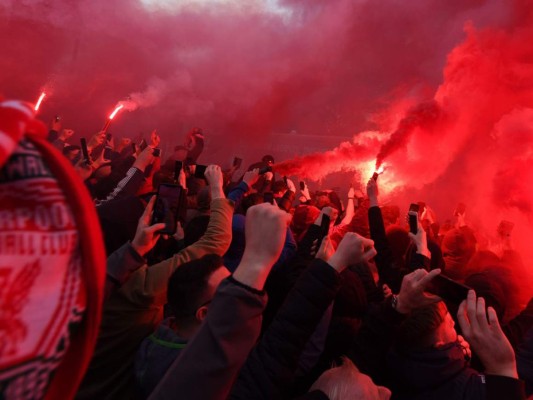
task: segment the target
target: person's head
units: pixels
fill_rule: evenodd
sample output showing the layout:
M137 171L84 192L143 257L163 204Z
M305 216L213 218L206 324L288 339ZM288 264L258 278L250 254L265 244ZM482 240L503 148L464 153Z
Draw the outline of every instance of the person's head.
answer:
M268 165L270 166L270 165L274 164L274 160L273 156L269 155L265 155L264 157L263 155L262 162L263 162Z
M272 190L273 194L276 198L278 196L280 197L284 195L284 194L288 189L288 187L284 180L278 180L272 183Z
M430 348L434 348L457 341L457 334L454 321L443 301L424 307L416 308L400 326L397 333L396 342L396 348L400 351L407 352Z
M381 210L383 218L384 223L386 228L389 226L394 225L399 225L400 223L400 210L398 206L394 205L388 205L381 207Z
M342 365L330 369L324 372L311 387L310 391L317 390L321 391L331 400L388 400L391 396L391 391L384 387L375 385L370 377L360 372L350 359L343 356Z
M191 261L180 266L173 272L168 282L167 301L181 335L193 335L201 325L202 321L206 318L209 306L221 281L229 276L229 272L223 265L222 258L214 254L206 255L199 259Z
M242 212L245 214L250 207L263 203L263 196L259 193L251 193L243 198L241 204Z
M188 150L185 146L181 145L179 145L174 148L174 152L173 159L176 161L182 161L182 162L186 160L188 152Z

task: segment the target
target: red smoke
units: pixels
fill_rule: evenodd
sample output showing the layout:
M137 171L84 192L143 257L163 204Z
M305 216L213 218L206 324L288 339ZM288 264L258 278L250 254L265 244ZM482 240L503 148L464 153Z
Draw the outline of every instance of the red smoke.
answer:
M346 141L333 150L306 156L297 148L289 150L301 157L276 165L279 171L302 178L321 179L338 170L363 170L363 179L370 177L376 164L385 163L387 170L379 179L380 184L403 189L402 205L414 200L426 200L445 219L460 200L468 204L469 217L492 233L502 218L516 223L514 238L519 249L528 249L532 228L533 68L532 2L501 0L428 0L424 1L278 0L286 14L267 11L262 0L235 1L229 5L150 11L134 0L53 1L39 0L14 0L0 4L0 90L4 95L33 101L43 89L48 95L40 110L44 119L60 113L65 124L85 136L99 130L101 117L107 114L117 99L125 98L125 113L113 123L113 134L133 137L157 127L164 143L174 146L192 126L201 126L207 134L207 148L201 162L231 160L238 150L250 164L262 155L250 153L250 143L269 143L271 133L345 136Z

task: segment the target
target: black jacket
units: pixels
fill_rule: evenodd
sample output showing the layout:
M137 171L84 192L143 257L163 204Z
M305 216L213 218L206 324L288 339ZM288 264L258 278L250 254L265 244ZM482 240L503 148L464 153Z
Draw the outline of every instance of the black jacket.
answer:
M315 260L300 278L288 296L284 304L263 336L260 342L253 350L242 369L230 395L229 399L282 399L288 396L287 390L293 381L300 357L305 346L340 287L340 276L331 266L320 260Z

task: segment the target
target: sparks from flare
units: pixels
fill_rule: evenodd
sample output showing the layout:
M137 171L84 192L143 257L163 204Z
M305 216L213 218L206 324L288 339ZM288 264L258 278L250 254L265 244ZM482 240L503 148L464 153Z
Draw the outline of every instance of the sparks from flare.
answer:
M34 111L38 111L42 102L44 99L46 95L46 93L44 92L42 92L34 108Z

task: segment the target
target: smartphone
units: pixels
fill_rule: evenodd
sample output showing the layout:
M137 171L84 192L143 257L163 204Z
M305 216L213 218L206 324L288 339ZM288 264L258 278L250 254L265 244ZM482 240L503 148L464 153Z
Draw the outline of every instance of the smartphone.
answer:
M299 186L300 184L300 189L301 191L305 190L305 183L304 181L300 181Z
M418 219L419 205L413 202L410 206L408 216L408 220L409 224L410 232L416 235L418 231Z
M283 176L283 180L286 186L287 185L288 186L287 180L288 180L287 176Z
M233 161L233 167L235 167L235 169L239 169L241 167L243 160L242 158L236 157L235 157Z
M177 182L179 181L179 176L181 171L183 167L183 162L181 161L175 161L174 168L174 181Z
M159 185L151 224L164 223L165 227L158 233L173 235L176 231L177 227L178 217L180 214L180 206L182 202L182 190L181 186L172 184L165 184L167 183Z
M61 118L60 115L56 115L54 119L55 119L55 122L60 122Z
M272 168L271 166L267 166L265 167L264 167L259 170L259 174L262 175L268 172L272 172Z
M511 221L502 220L499 225L497 229L498 234L503 237L509 237L511 234L514 227L514 223L510 222Z
M197 164L195 167L194 176L195 178L204 179L205 179L205 173L207 166L205 165L201 165Z
M159 148L155 148L153 151L153 156L156 157L160 157L161 153L161 149Z
M329 232L331 221L330 217L327 215L323 214L322 217L321 227L321 231L322 239L328 235L330 233Z
M273 193L271 192L265 192L263 195L263 202L267 203L274 204L274 200Z
M427 286L427 291L455 304L459 304L467 298L468 292L471 288L452 279L442 274L439 274L430 281Z
M133 141L131 144L132 150L134 154L137 152L137 147L135 143Z
M113 149L109 147L105 147L104 152L104 159L108 160L112 160L111 159L113 153Z
M86 139L81 137L80 142L82 154L83 159L87 165L91 165L92 163L92 161L89 155Z
M110 133L106 133L106 141L109 142L112 138L112 134Z
M143 139L142 139L139 145L141 151L143 151L148 146L145 140Z
M454 212L454 214L455 216L462 215L465 213L466 209L466 205L463 203L458 203Z
M374 172L372 176L372 179L376 181L377 181L377 180L379 176L378 172Z

